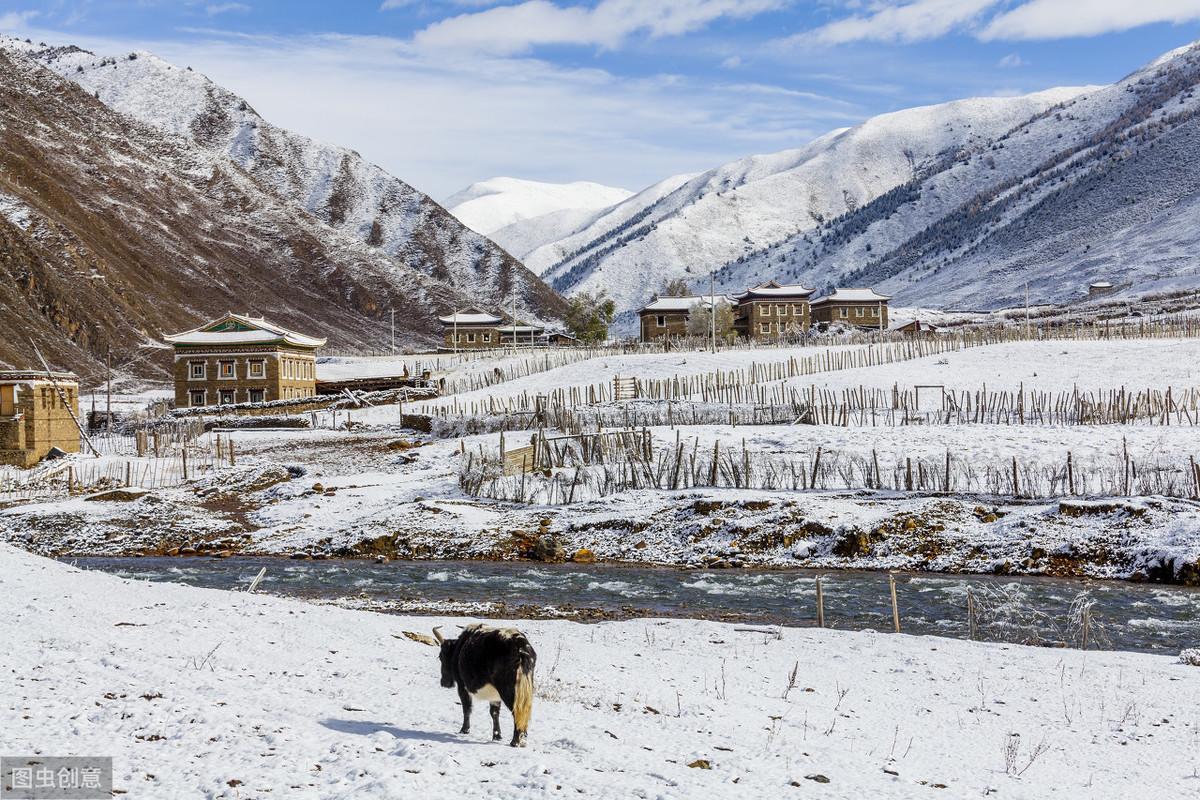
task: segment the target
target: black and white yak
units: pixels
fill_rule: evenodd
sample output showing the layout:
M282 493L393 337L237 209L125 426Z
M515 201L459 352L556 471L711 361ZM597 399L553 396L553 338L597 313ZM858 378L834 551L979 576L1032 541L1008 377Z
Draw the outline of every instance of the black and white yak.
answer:
M534 690L533 675L536 662L536 653L525 635L516 629L506 628L500 629L474 624L464 628L456 639L445 639L437 626L432 630L440 649L441 683L444 688L457 688L463 711L462 734L468 733L473 700L487 701L490 705L494 740L501 740L499 716L501 701L511 711L515 723L511 747L524 747L531 715Z

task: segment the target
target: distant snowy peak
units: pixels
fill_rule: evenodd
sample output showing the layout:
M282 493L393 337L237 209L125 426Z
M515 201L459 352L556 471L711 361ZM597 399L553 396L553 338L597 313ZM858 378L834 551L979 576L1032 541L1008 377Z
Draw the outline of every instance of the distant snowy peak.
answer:
M445 203L446 208L472 230L487 235L518 222L564 211L595 211L610 207L630 197L633 193L624 189L584 181L560 184L541 182L505 177L498 177L473 184L448 198Z

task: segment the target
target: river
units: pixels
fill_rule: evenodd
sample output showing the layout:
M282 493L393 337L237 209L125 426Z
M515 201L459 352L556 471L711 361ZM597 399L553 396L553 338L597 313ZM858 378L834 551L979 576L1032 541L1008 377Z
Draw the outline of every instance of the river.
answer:
M531 564L527 562L395 561L381 564L363 560L304 561L242 557L219 560L195 558L69 558L66 562L135 579L176 582L217 589L245 590L263 567L267 570L258 590L282 596L387 609L426 604L431 608L503 601L503 612L542 615L583 610L613 617L676 616L734 620L749 624L815 626L818 573L806 570L769 571L749 570L692 571L615 565ZM964 638L972 634L967 612L969 591L975 608L975 636L982 640L1080 647L1086 638L1088 647L1174 654L1184 647L1200 646L1200 589L1126 582L924 574L897 574L897 602L902 632ZM876 572L820 572L826 627L853 630L892 630L893 624L888 575Z

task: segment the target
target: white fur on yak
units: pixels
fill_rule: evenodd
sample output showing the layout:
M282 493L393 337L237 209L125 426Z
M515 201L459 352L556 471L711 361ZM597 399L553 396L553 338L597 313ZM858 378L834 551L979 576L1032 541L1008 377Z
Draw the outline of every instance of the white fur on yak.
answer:
M469 733L473 699L489 702L493 726L493 740L501 740L499 717L501 702L509 709L514 719L513 747L525 747L534 693L533 675L536 663L536 653L524 634L514 628L494 628L476 624L464 627L458 638L444 639L438 626L434 628L434 635L439 645L443 688L457 688L463 711L462 734Z

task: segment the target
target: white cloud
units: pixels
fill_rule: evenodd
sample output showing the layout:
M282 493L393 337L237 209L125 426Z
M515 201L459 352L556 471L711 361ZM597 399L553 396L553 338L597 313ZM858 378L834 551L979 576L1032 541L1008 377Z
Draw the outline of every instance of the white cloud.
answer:
M250 6L243 3L235 2L227 2L229 3L211 4L205 7L205 13L210 16L215 16L226 13L247 13L251 10Z
M24 11L20 11L0 13L0 32L20 30L25 27L27 23L38 15L38 12L33 10L28 10Z
M1178 23L1200 20L1200 0L1088 0L1085 4L1075 0L1032 0L995 17L980 33L980 38L987 40L999 39L1004 40L1050 39L1092 36L1163 22Z
M413 44L424 49L453 49L495 54L522 54L537 46L552 45L596 46L609 49L616 48L631 34L644 33L652 37L676 36L696 31L721 18L746 18L787 5L787 0L602 0L594 6L561 6L548 0L528 0L515 5L507 5L445 19L431 25L414 35Z
M1028 62L1023 59L1018 53L1012 53L1003 57L997 62L997 66L1003 68L1015 68L1027 66Z
M835 45L858 41L913 42L938 38L976 21L984 11L996 5L999 0L915 0L900 4L870 4L870 12L839 19L811 31L790 38L793 43L818 43Z

